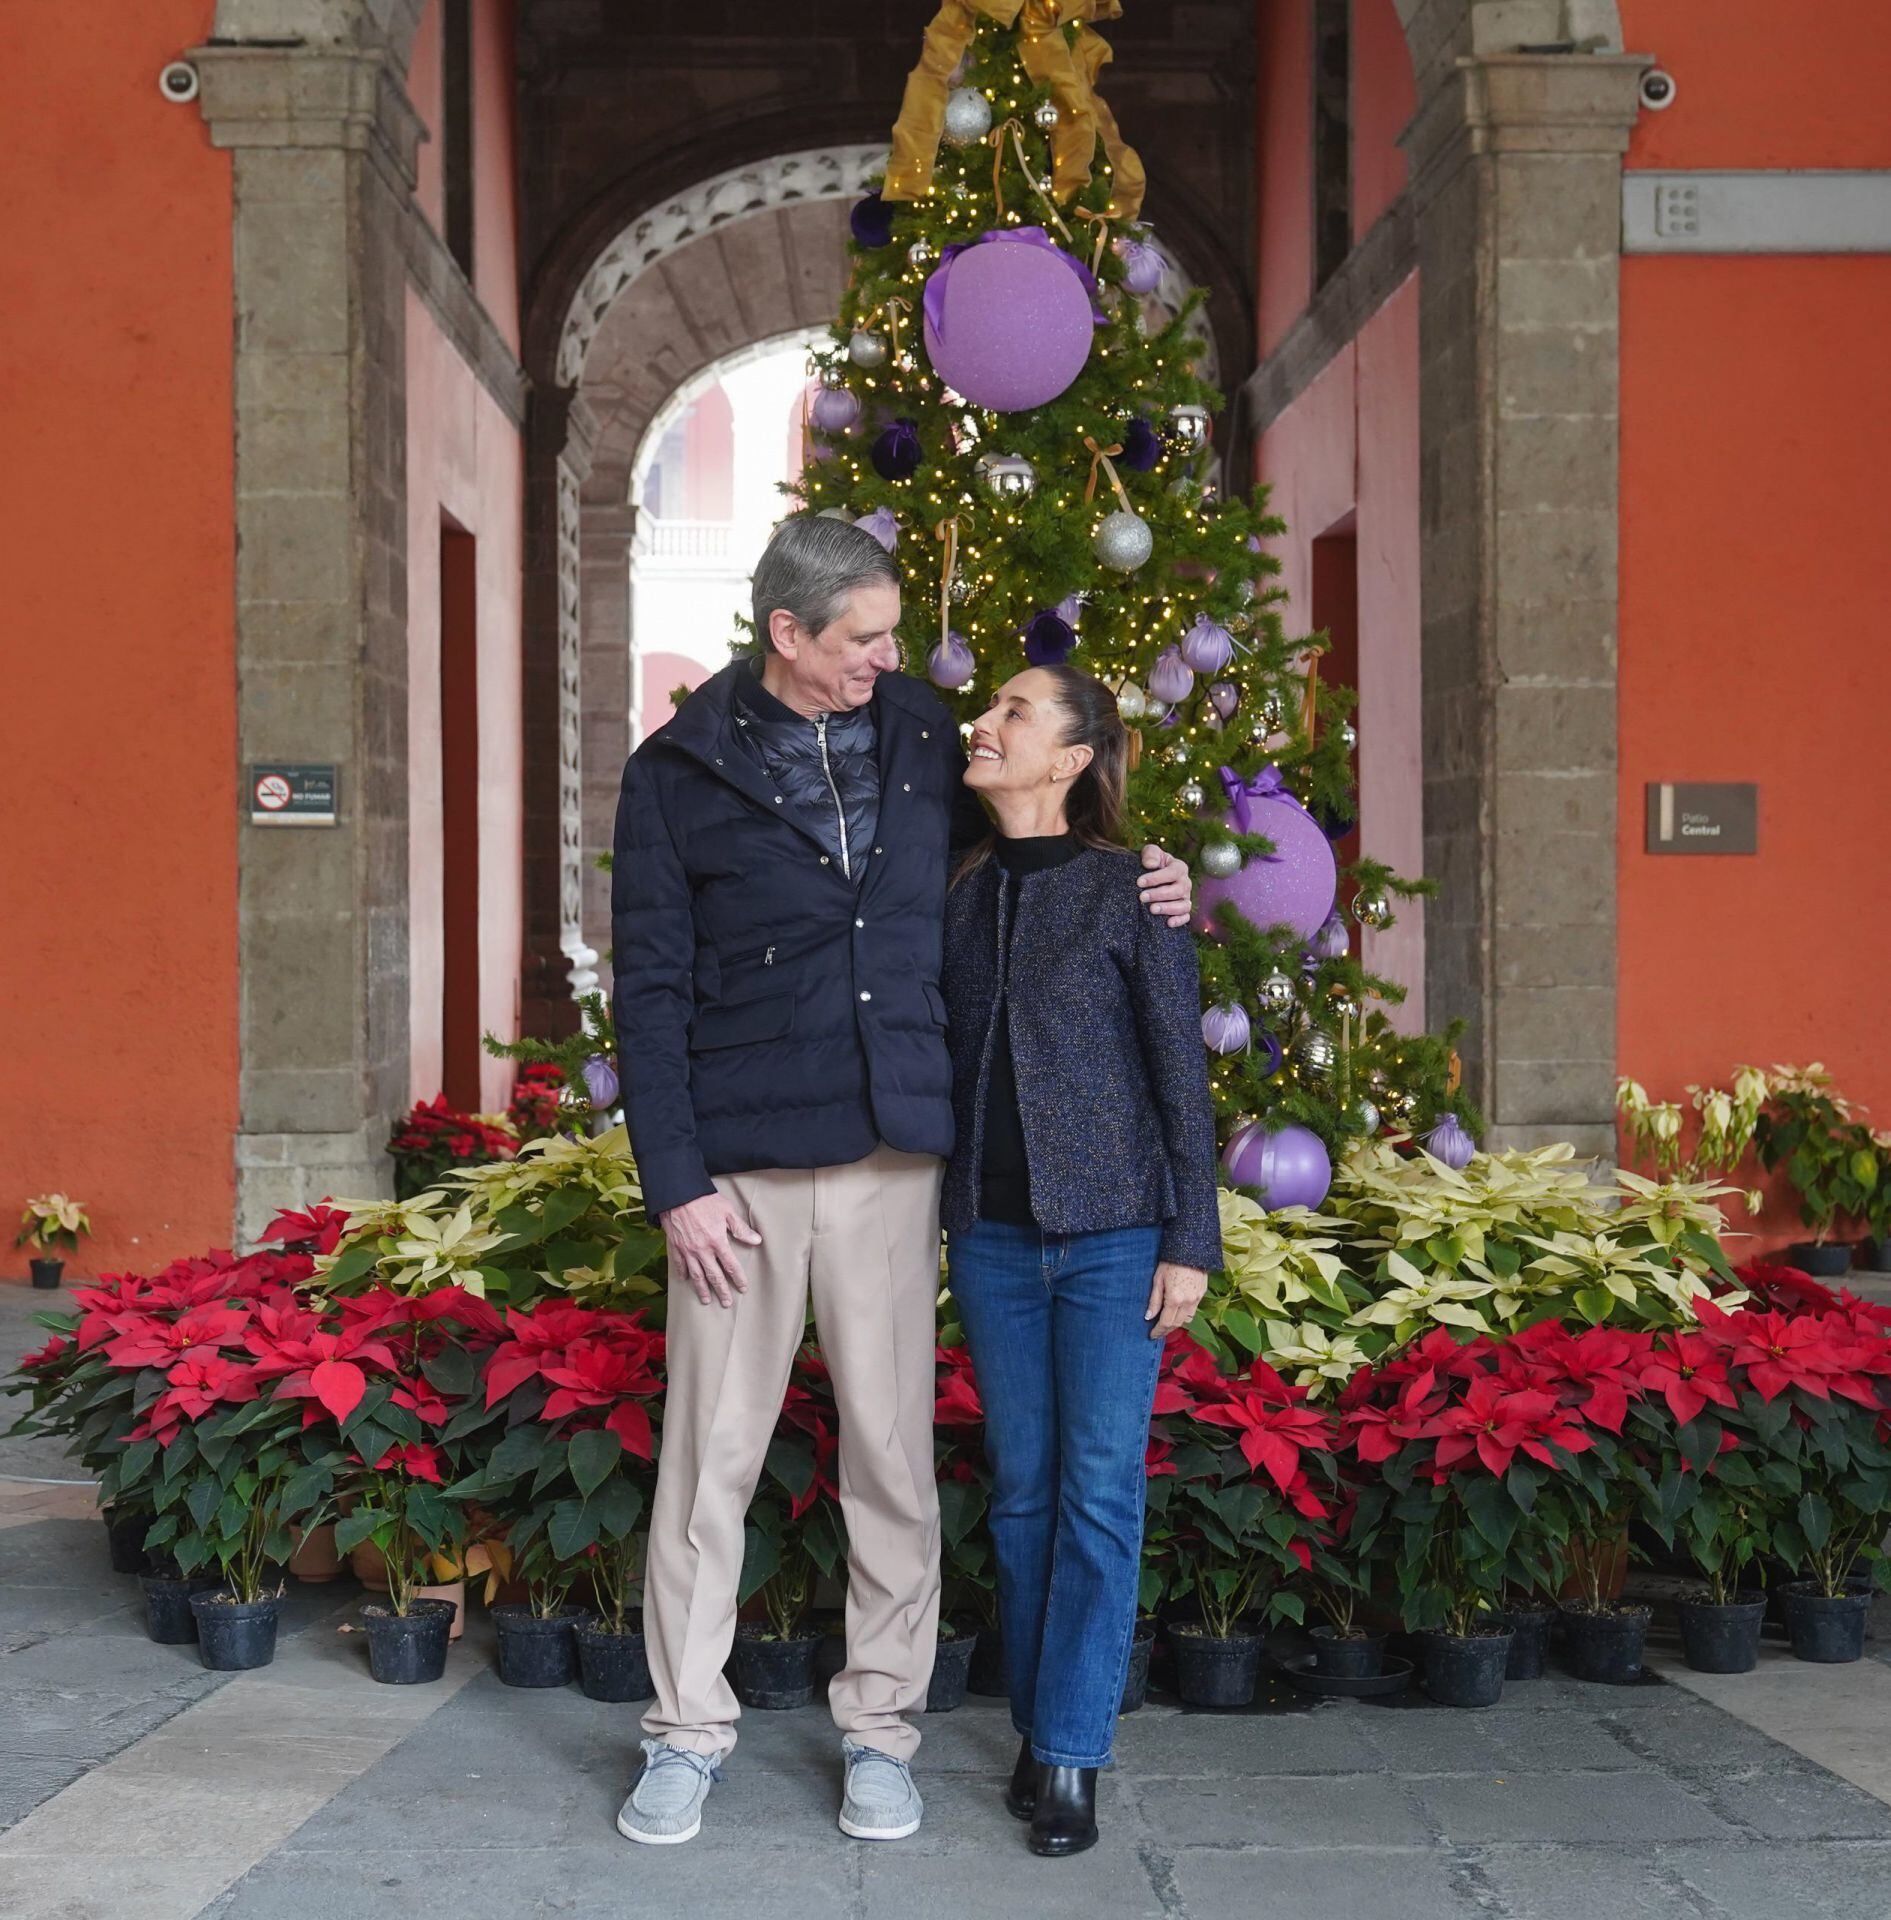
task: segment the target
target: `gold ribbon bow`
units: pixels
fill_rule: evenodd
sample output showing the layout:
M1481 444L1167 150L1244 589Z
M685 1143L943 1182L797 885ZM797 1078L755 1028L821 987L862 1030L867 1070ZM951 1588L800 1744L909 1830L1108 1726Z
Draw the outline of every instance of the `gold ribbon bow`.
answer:
M1112 215L1132 220L1140 210L1145 188L1145 173L1136 152L1124 143L1113 115L1096 90L1097 75L1111 56L1109 47L1087 22L1120 17L1121 0L944 0L925 32L920 60L908 77L881 193L887 201L920 199L931 186L952 75L974 39L981 18L1020 32L1020 57L1031 79L1048 90L1060 116L1052 133L1053 179L1057 195L1068 199L1089 181L1099 136L1112 166ZM1074 47L1065 37L1066 25L1079 27Z
M1073 217L1095 222L1096 239L1091 266L1092 277L1098 277L1102 255L1109 237L1109 225L1111 216L1108 212L1079 207L1073 210Z
M1087 504L1094 498L1099 467L1106 472L1124 511L1133 511L1111 459L1123 452L1122 443L1101 446L1094 436L1086 435L1082 442L1091 455L1091 464L1084 495Z
M950 591L956 573L958 534L958 521L956 517L947 517L934 527L934 537L944 542L945 548L942 565L940 589L941 647L949 641Z
M1071 242L1072 236L1056 205L1050 183L1033 173L1024 145L1022 123L1014 117L993 129L987 138L994 151L993 174L993 195L998 217L1003 219L1005 212L1002 178L1005 137L1010 136L1018 165L1028 184L1043 202L1053 223L1066 242Z

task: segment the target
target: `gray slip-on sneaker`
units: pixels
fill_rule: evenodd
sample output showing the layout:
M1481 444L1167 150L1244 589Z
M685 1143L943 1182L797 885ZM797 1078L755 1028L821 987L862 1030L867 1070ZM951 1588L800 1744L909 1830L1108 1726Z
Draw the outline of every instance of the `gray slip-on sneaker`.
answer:
M646 1762L637 1782L617 1817L617 1829L630 1840L647 1845L677 1845L693 1838L700 1831L703 1805L712 1784L722 1779L718 1755L703 1754L649 1738L641 1743Z
M851 1837L869 1840L894 1840L908 1837L919 1829L924 1808L907 1763L871 1747L846 1738L843 1742L845 1789L839 1820L840 1830Z

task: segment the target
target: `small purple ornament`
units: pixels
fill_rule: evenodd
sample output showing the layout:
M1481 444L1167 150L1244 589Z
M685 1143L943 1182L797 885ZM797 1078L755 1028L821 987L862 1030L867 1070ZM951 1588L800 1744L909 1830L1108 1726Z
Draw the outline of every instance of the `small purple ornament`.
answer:
M1266 1030L1256 1029L1253 1036L1255 1049L1258 1055L1258 1073L1261 1078L1271 1078L1281 1067L1284 1057L1284 1050L1279 1040Z
M1034 616L1026 628L1025 653L1030 666L1041 667L1062 664L1067 658L1076 642L1076 635L1070 624L1056 612L1044 611Z
M1208 699L1218 719L1224 722L1232 718L1239 704L1239 689L1232 683L1223 681L1212 684L1208 690Z
M1270 1211L1296 1206L1314 1210L1321 1205L1331 1185L1331 1159L1319 1137L1306 1128L1293 1124L1270 1133L1262 1122L1251 1121L1235 1131L1223 1153L1223 1165L1236 1185L1253 1189L1259 1202Z
M1184 661L1179 647L1172 645L1161 652L1147 680L1148 692L1171 708L1187 698L1193 689L1194 675Z
M1201 1027L1204 1044L1211 1050L1220 1054L1240 1053L1249 1045L1251 1034L1249 1015L1239 1003L1225 1003L1207 1008L1202 1015Z
M1114 249L1124 268L1124 284L1133 294L1144 295L1154 292L1160 283L1163 270L1163 258L1155 248L1134 240L1123 239L1116 241Z
M814 425L826 433L845 433L851 431L861 418L861 403L859 397L849 389L843 388L823 388L815 397L811 406L811 417Z
M965 637L956 630L951 630L929 655L927 666L928 679L935 685L946 690L955 690L964 686L971 680L975 671L975 658Z
M1194 672L1205 675L1218 672L1225 668L1234 655L1231 634L1204 613L1197 618L1180 643L1181 658Z
M1133 471L1146 472L1152 469L1162 457L1163 445L1161 438L1146 419L1136 415L1128 422L1121 436L1123 451L1117 460L1120 466Z
M1095 281L1081 261L1055 244L1041 226L988 231L973 243L945 248L938 268L927 278L922 297L925 349L938 378L972 405L1003 412L1026 410L1048 404L1068 389L1087 364L1100 315L1095 308Z
M916 421L902 417L893 421L877 436L870 451L870 458L877 472L887 481L898 481L910 477L920 463L922 451Z
M1310 940L1335 907L1337 868L1330 841L1297 798L1285 786L1277 768L1269 765L1244 782L1229 766L1219 772L1229 804L1229 818L1236 831L1264 836L1276 847L1272 856L1249 859L1236 874L1223 879L1205 878L1197 889L1196 925L1202 932L1215 933L1213 909L1225 899L1258 929L1284 924L1303 942Z
M617 1103L619 1091L619 1079L610 1062L604 1056L592 1056L585 1061L582 1070L589 1100L593 1108L606 1112Z
M1454 1114L1446 1113L1425 1137L1424 1145L1427 1152L1453 1170L1462 1170L1478 1151L1476 1142Z
M1081 593L1071 593L1059 602L1054 611L1058 617L1074 630L1079 626L1083 605L1083 597Z
M1330 842L1337 842L1351 833L1356 824L1356 816L1345 808L1337 806L1326 806L1318 808L1314 815L1319 826Z
M1246 546L1249 551L1258 554L1263 551L1262 543L1258 535L1250 534L1246 540Z
M1336 960L1344 958L1350 950L1349 930L1343 917L1336 911L1329 915L1314 935L1311 944L1312 951L1320 960Z
M850 229L855 241L864 247L875 248L887 245L892 238L893 208L876 192L855 203L850 212Z
M891 509L883 506L855 520L853 524L871 535L890 554L895 551L898 539L898 522Z

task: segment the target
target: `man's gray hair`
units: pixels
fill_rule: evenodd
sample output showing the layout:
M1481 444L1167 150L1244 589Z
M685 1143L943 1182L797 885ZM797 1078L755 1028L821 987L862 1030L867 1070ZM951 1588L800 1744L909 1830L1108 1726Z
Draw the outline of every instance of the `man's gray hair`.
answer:
M808 631L818 633L839 616L849 596L861 586L877 582L898 587L902 582L899 567L877 539L844 519L802 512L783 521L772 534L752 576L753 616L758 651L764 654L773 646L768 622L773 611L786 610Z

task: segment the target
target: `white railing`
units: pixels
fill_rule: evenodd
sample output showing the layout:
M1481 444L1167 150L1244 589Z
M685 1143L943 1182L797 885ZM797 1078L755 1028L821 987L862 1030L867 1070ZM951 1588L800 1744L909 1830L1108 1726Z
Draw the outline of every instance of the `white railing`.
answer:
M660 519L644 516L640 520L635 549L638 558L706 563L725 563L730 557L733 527L729 521Z

